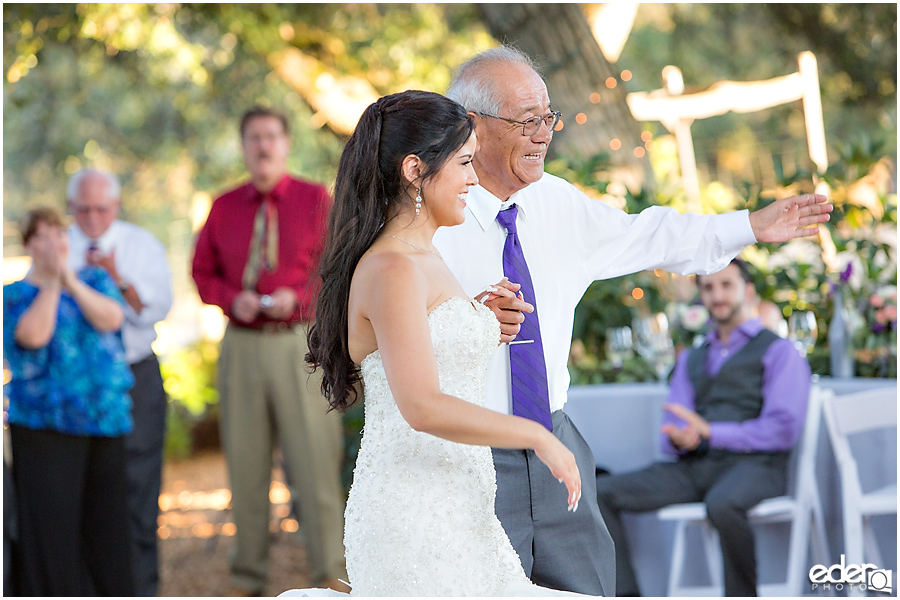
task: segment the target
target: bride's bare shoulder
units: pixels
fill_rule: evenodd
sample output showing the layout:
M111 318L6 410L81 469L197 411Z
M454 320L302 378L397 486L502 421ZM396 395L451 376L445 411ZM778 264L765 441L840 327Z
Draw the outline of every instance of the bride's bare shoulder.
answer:
M372 246L361 258L355 270L351 284L351 293L356 290L365 290L366 295L377 293L378 289L399 290L413 286L419 286L424 284L426 280L419 263L408 253L387 248Z

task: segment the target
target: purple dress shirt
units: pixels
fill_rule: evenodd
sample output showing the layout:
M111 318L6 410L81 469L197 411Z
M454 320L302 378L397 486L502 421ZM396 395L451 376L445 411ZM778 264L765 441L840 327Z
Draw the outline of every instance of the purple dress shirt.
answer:
M710 447L736 452L769 452L790 450L798 439L803 427L811 384L811 370L808 363L789 340L781 338L771 344L762 357L764 371L762 388L763 404L759 417L741 422L715 422L710 424ZM714 377L730 357L734 355L763 329L760 319L749 319L733 330L726 345L719 340L715 329L706 334L710 345L705 366L706 373ZM679 354L672 378L667 403L681 405L693 410L695 406L695 391L688 375L687 360L690 348ZM661 434L662 451L669 454L679 454L666 434ZM683 427L684 423L666 410L662 424L671 423Z

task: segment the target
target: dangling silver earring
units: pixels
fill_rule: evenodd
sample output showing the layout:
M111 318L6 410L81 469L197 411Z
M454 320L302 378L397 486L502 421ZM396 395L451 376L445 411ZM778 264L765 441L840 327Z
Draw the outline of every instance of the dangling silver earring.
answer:
M416 217L417 219L420 213L420 212L422 200L421 193L421 188L417 188L417 194L415 199L416 203Z

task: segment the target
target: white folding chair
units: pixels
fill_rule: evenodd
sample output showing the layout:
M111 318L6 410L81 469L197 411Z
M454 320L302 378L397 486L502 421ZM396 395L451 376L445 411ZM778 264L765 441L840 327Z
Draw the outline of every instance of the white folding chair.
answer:
M852 454L848 436L886 428L897 428L897 393L895 388L881 389L828 398L824 406L826 423L841 479L845 555L847 564L873 563L880 568L884 566L871 523L870 516L897 514L897 485L896 481L873 491L863 492L856 460ZM858 586L851 586L850 595L866 595Z
M810 393L806 419L801 437L792 452L787 491L788 495L764 500L749 510L748 516L752 524L791 522L791 528L786 580L780 583L758 585L759 596L801 596L804 583L808 583L808 552L811 544L815 559L821 564L829 564L830 556L827 545L822 507L815 475L815 463L823 398L833 397L832 391L813 386ZM720 596L724 594L722 557L718 534L707 518L705 503L674 504L656 512L661 520L676 521L676 531L668 584L668 596ZM710 585L686 587L682 582L686 556L686 535L688 526L699 526L707 563Z

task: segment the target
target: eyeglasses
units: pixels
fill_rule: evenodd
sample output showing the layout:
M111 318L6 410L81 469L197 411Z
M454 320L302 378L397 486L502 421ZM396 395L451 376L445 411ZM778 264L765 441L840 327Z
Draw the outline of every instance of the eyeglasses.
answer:
M99 205L94 207L81 205L73 205L74 212L80 215L87 215L93 212L103 215L107 214L114 207L111 205Z
M266 134L255 134L249 135L244 138L244 142L253 145L258 145L264 142L273 143L287 136L283 133L268 133Z
M494 118L518 125L522 125L522 132L524 136L531 137L539 132L541 123L545 124L552 135L554 129L561 117L561 112L557 111L553 111L544 117L538 116L532 117L524 121L519 121L495 115L483 113L477 113L482 116Z

